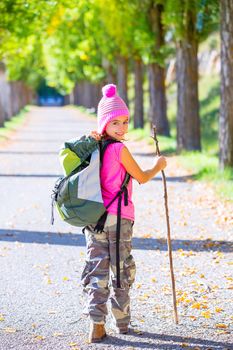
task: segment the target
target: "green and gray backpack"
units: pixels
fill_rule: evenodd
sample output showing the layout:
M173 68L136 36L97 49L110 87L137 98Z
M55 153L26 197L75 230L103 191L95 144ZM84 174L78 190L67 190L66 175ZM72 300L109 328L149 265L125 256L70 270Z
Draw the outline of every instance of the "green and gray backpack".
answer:
M128 205L128 195L127 186L131 176L126 172L125 178L119 191L105 209L101 193L100 176L100 168L104 153L108 145L119 141L111 139L102 142L98 142L91 137L82 136L82 139L65 142L59 154L62 166L65 173L64 177L59 178L55 184L52 195L52 209L51 222L53 225L54 219L53 210L55 205L60 216L64 221L72 225L80 227L84 227L83 232L87 226L94 225L95 232L100 232L103 230L105 221L107 216L107 210L114 201L118 198L117 214L116 237L116 259L117 281L117 287L121 288L120 279L120 238L121 216L121 206L123 196L124 198L124 205Z
M54 220L53 209L55 205L60 217L66 222L74 226L83 227L90 225L96 225L104 214L103 222L106 216L106 209L103 204L100 182L100 166L101 160L108 145L117 141L110 139L103 142L97 142L94 138L84 136L81 138L68 141L64 143L59 153L59 157L65 176L58 179L55 184L52 195L52 208L51 223L53 224ZM110 206L115 199L119 197L120 193L125 192L130 176L126 173L126 177L117 196L111 201Z

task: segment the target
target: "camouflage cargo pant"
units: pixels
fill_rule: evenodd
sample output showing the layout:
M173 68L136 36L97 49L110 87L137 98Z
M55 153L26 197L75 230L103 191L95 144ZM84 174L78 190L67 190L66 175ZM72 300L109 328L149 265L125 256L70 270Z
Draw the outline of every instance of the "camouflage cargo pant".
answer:
M96 323L104 323L107 313L107 302L110 295L111 313L115 321L116 326L128 325L130 321L130 303L129 290L134 281L136 269L134 260L131 254L131 250L132 230L133 222L127 219L121 218L121 225L120 252L120 272L121 288L117 288L116 283L116 228L117 216L109 214L106 221L103 232L99 233L94 232L92 225L85 229L86 242L87 246L87 255L85 267L82 276L82 283L84 288L84 292L87 296L86 314L89 314L91 320Z

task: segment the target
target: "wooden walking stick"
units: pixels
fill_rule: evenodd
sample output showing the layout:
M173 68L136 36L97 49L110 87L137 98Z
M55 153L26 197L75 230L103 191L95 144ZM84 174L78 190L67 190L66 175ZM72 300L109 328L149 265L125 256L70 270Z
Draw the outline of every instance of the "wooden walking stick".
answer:
M174 311L175 323L178 324L178 319L177 306L176 299L175 280L173 268L172 251L171 241L170 230L169 214L168 207L168 199L167 190L166 179L165 174L163 170L161 170L163 183L164 189L164 200L166 216L167 230L167 241L169 256L170 269L172 285L173 305ZM156 147L156 155L160 156L161 154L160 153L157 136L156 133L156 128L153 124L154 137L151 137L154 139Z

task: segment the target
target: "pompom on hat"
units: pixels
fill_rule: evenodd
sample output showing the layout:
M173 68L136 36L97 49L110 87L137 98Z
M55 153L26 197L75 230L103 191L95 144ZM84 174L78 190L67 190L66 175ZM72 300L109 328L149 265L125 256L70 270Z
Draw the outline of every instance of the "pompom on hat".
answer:
M129 111L125 103L117 93L117 89L116 85L112 84L106 84L102 89L103 96L100 101L98 105L97 115L98 121L98 133L103 134L107 125L107 123L117 117L122 116L128 116L129 119Z

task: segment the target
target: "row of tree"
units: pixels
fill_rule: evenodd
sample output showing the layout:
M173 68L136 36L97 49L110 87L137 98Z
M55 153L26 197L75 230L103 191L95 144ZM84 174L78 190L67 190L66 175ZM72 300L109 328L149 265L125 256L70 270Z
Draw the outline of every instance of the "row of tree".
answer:
M133 71L135 84L134 109L134 127L143 127L145 119L143 115L143 67L146 67L148 73L150 106L149 113L149 120L156 125L159 133L170 136L169 124L167 116L166 87L165 83L166 63L172 57L176 56L177 106L177 149L201 150L198 87L198 61L197 57L199 43L220 26L222 42L222 66L229 67L222 71L222 85L220 123L220 160L221 168L228 165L233 166L233 146L232 113L229 109L233 102L232 93L232 30L233 17L232 2L228 0L220 0L220 6L218 0L123 0L82 0L40 1L32 0L24 4L13 0L3 0L1 4L1 41L0 58L7 62L10 79L22 79L35 88L45 76L49 85L55 87L64 95L73 92L71 100L78 103L90 96L100 97L94 92L99 85L106 82L116 82L121 96L128 102L128 73ZM85 92L89 87L93 91L89 94Z
M2 64L0 64L0 127L4 126L5 121L9 120L14 116L18 114L20 110L33 101L34 95L32 89L25 84L24 82L20 81L7 81L6 74L5 66Z

